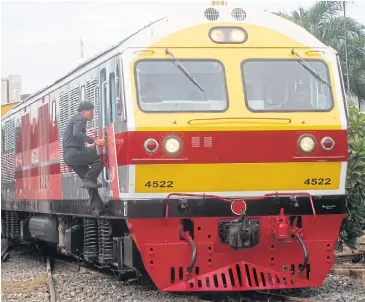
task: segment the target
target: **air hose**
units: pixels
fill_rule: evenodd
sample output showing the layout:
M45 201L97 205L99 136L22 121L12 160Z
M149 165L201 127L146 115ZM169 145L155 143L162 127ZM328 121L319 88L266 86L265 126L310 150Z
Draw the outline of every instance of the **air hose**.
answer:
M304 262L303 264L299 269L301 272L305 270L304 269L307 267L308 261L308 251L306 246L302 238L298 235L296 235L296 237L298 241L302 247L304 254Z
M184 240L188 241L193 250L192 257L190 264L187 270L187 274L191 274L192 271L195 265L197 256L197 249L195 244L193 240L188 231L184 232L182 232L181 236Z

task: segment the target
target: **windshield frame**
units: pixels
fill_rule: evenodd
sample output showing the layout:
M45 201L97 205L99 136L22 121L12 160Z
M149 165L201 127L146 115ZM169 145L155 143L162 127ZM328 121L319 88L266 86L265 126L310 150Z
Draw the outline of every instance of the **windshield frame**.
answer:
M312 110L308 109L301 109L293 110L287 109L265 110L256 110L250 107L248 103L246 84L244 76L244 65L245 63L254 61L259 62L266 62L264 61L273 62L294 62L300 65L298 59L284 58L250 58L242 60L240 65L242 86L244 95L244 101L247 109L252 112L257 113L281 113L285 112L287 113L310 112L331 112L334 108L335 105L333 93L334 83L330 76L329 69L327 62L322 59L305 58L305 62L318 62L323 63L326 71L327 80L331 87L330 89L328 86L329 92L329 98L331 102L331 106L326 109L316 109ZM300 67L304 69L303 65ZM310 74L307 70L306 72ZM315 77L312 75L313 79Z
M145 58L137 60L134 64L134 69L133 67L134 75L134 83L136 95L137 105L140 111L146 113L150 113L154 114L159 113L178 113L176 114L185 113L190 113L194 112L199 113L219 113L226 112L229 108L230 104L229 102L228 89L226 75L226 71L223 62L217 59L209 58L178 58L177 56L178 61L183 64L185 62L213 62L217 63L221 66L223 74L226 103L225 109L219 110L213 110L215 111L207 110L202 110L196 111L192 110L156 111L151 111L143 109L141 105L139 94L139 88L137 77L137 69L138 63L143 62L163 62L168 61L175 65L174 62L175 60L172 58ZM189 73L189 69L186 68ZM175 66L177 69L179 67ZM194 85L193 83L190 84Z

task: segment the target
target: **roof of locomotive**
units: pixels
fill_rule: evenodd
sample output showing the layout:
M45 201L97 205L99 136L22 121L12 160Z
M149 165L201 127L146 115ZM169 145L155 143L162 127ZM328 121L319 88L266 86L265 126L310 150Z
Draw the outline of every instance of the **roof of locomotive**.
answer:
M244 16L244 20L237 21L233 13L233 9L243 9L236 7L224 6L226 7L206 7L202 9L191 10L191 7L185 12L189 15L184 14L180 11L174 15L163 17L151 22L104 51L85 61L65 75L47 86L34 93L25 100L14 107L3 117L3 121L14 112L36 101L36 97L43 92L85 67L89 64L106 55L113 52L119 53L120 46L126 47L147 47L162 38L179 30L201 24L210 23L235 22L239 25L250 24L268 28L288 36L294 40L298 40L309 47L316 48L322 48L326 46L302 27L288 20L269 12L253 9L244 9ZM219 16L216 20L212 20L212 9L215 9L215 17ZM152 32L145 30L149 28L154 31L157 29L157 34L150 34ZM169 22L168 26L161 21Z

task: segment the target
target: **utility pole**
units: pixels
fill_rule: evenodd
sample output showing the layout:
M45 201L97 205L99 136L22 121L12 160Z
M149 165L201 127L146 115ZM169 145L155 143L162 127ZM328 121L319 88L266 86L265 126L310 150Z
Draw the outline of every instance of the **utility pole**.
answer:
M347 39L347 28L346 11L346 1L343 1L344 20L344 33L345 51L345 57L346 71L347 87L348 95L350 92L350 85L348 63L348 56Z
M80 39L80 45L81 59L83 59L83 41L81 37Z

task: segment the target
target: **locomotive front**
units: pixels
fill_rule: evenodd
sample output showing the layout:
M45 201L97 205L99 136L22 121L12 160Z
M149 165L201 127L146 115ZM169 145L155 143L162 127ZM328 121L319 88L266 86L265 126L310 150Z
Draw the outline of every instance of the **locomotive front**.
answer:
M334 262L334 249L345 210L344 202L347 155L346 107L340 70L336 53L301 28L272 14L225 8L208 8L205 12L161 20L146 36L141 36L140 41L150 41L149 46L128 48L122 55L125 80L125 98L132 100L126 108L127 124L131 131L124 137L126 154L118 154L119 168L128 166L130 183L127 196L135 201L128 204L128 227L139 251L146 269L158 288L163 291L233 291L320 286Z

